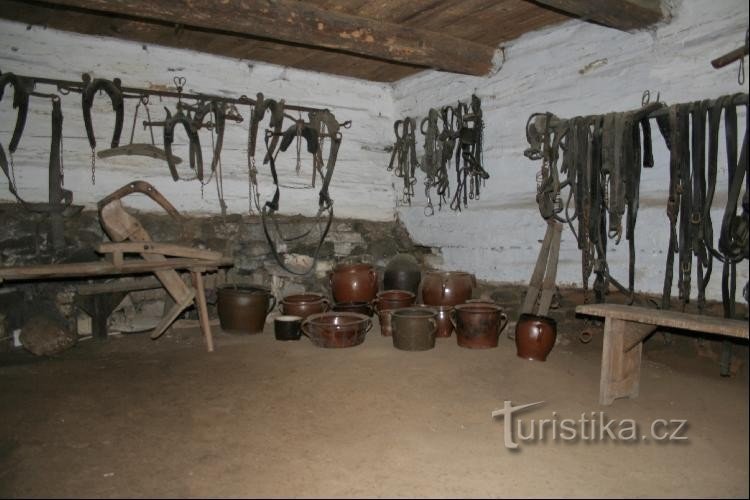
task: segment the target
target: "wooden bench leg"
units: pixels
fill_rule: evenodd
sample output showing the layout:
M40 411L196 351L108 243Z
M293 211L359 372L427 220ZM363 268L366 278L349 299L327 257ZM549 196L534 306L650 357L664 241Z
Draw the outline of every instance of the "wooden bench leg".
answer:
M202 333L204 335L208 352L213 352L214 348L213 343L212 332L210 327L202 275L201 271L191 271L193 278L194 286L196 290L196 305L198 310Z
M639 392L640 370L642 353L643 339L649 335L655 330L655 326L611 318L607 317L605 321L600 382L600 392L599 401L601 405L610 405L615 399L625 397L636 398Z

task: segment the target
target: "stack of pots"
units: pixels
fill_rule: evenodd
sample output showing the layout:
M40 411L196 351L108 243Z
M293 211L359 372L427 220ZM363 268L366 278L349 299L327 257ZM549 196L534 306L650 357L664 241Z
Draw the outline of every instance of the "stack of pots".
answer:
M449 337L454 329L450 316L454 306L464 303L471 298L473 289L476 285L476 279L473 274L459 271L448 272L438 271L431 271L426 273L422 281L422 301L424 305L431 306L437 311L437 337Z
M373 303L379 318L381 331L382 336L392 336L391 323L391 315L394 310L408 307L413 305L416 300L416 294L405 290L387 290L378 293Z

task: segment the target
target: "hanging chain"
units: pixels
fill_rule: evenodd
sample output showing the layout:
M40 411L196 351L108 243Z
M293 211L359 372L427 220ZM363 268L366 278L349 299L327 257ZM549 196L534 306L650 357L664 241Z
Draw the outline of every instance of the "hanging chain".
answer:
M92 185L95 185L96 179L95 175L96 165L96 152L95 148L92 148L91 159L91 177Z

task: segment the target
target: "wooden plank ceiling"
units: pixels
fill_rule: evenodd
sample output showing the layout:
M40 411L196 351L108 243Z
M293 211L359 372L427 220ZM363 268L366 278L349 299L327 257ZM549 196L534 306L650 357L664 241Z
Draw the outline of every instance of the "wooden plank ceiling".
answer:
M570 6L585 1L551 2L534 2L518 0L304 0L299 3L287 0L261 2L164 0L114 0L106 2L102 0L0 0L0 18L85 34L109 36L144 43L191 49L214 54L375 81L392 82L432 67L459 72L483 74L487 62L472 66L468 62L444 65L434 61L442 52L453 52L453 59L461 59L461 53L481 52L484 59L494 48L527 32L554 25L578 15L601 23L587 11ZM321 19L329 23L331 30L342 30L347 21L363 26L376 37L369 47L358 47L341 37L342 31L334 32L344 43L337 45L335 36L323 31ZM295 26L308 28L313 35L295 34ZM284 19L268 10L286 8ZM294 19L294 10L301 7L302 20ZM313 19L321 33L317 41ZM269 25L279 30L279 37L275 37ZM623 0L624 4L652 0ZM606 19L609 25L623 29ZM381 49L381 45L397 45ZM426 55L432 49L432 59ZM410 53L422 56L410 58Z

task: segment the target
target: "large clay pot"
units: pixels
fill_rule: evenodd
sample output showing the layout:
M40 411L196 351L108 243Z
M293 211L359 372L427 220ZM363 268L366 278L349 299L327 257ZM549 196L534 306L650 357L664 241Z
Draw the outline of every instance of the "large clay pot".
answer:
M367 316L361 314L345 312L328 312L312 315L305 319L301 326L302 331L317 347L332 348L339 348L352 347L360 344L364 341L366 334L372 327L372 320Z
M408 254L398 254L389 261L383 273L383 290L408 290L416 295L421 279L421 269L415 257Z
M217 308L222 330L233 333L243 333L248 334L261 333L264 327L266 316L276 306L276 300L268 288L251 285L235 285L231 284L218 287L218 297Z
M508 318L500 306L487 303L466 303L455 306L451 316L456 332L458 346L469 348L492 348L497 347L500 334L508 322Z
M330 282L334 302L371 302L375 297L378 290L378 278L376 270L372 265L363 263L355 264L338 264L331 273Z
M430 271L425 274L422 281L422 302L427 305L440 306L453 306L464 303L471 298L473 287L476 287L476 279L473 274L465 272L450 272Z
M401 350L414 351L422 351L434 348L435 344L435 334L437 326L436 316L436 312L427 308L403 308L392 311L391 321L392 329L392 339L394 347Z
M530 314L521 314L516 325L515 334L515 340L518 357L530 360L545 361L555 344L557 334L556 321L549 317Z
M324 312L329 309L329 301L323 295L315 293L305 293L303 294L297 294L289 295L283 298L280 304L280 309L284 315L300 316L305 318L310 315Z

